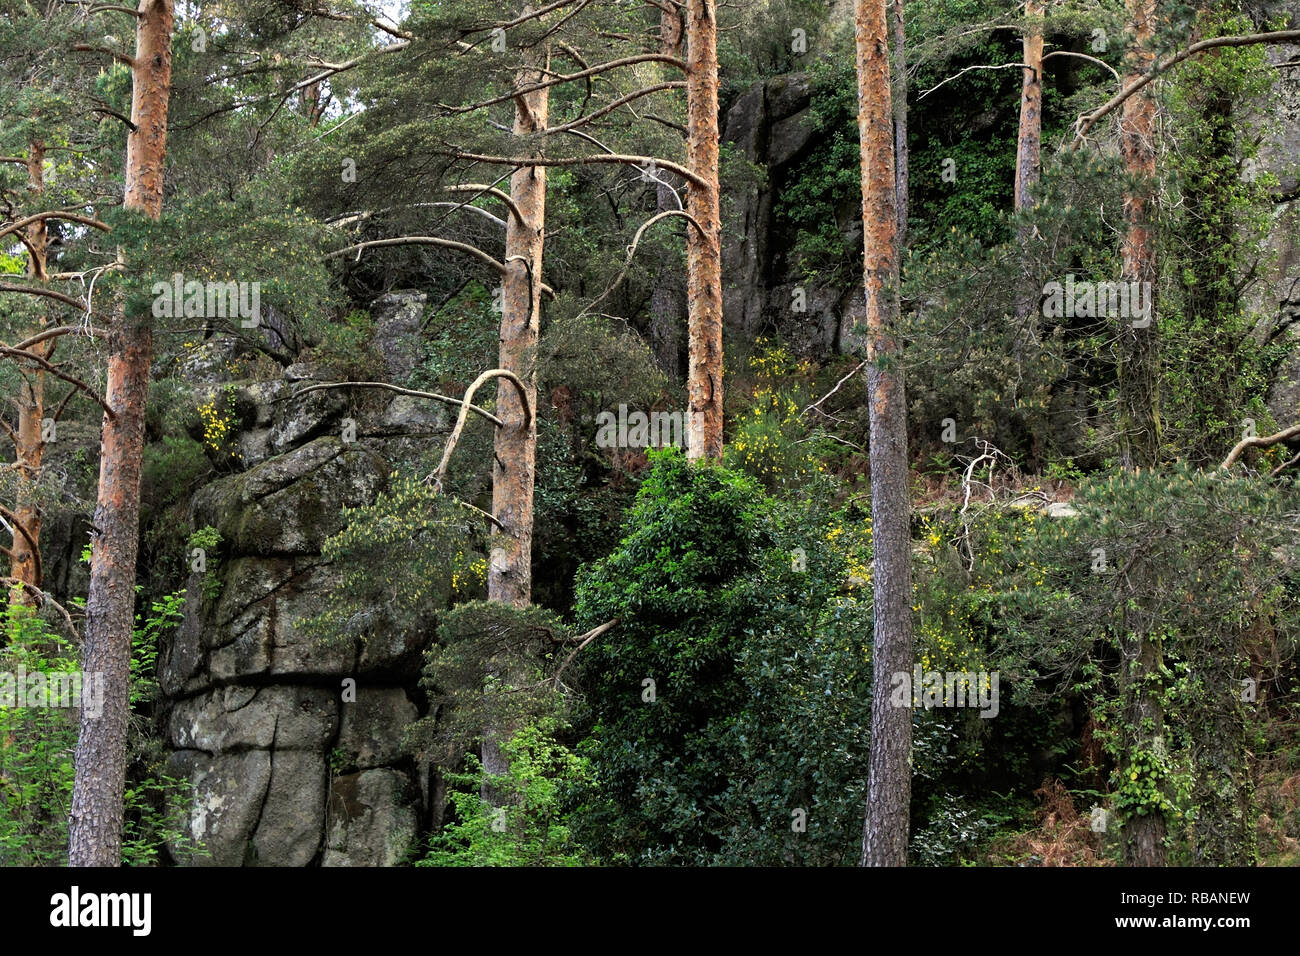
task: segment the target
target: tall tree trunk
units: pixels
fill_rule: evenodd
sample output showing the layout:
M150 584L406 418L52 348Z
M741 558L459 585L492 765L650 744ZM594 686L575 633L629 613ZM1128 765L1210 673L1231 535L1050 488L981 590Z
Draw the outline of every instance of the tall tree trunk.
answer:
M1128 283L1143 283L1150 297L1150 321L1146 328L1134 328L1130 318L1119 316L1119 424L1122 466L1129 469L1154 468L1158 462L1160 436L1158 400L1159 366L1155 295L1157 275L1153 191L1156 170L1155 133L1155 107L1150 84L1124 102L1120 123L1121 149L1129 179L1124 200L1125 236L1122 251L1122 279ZM1123 669L1126 715L1134 734L1132 751L1160 754L1164 747L1164 716L1160 698L1160 676L1163 671L1162 646L1151 625L1140 627L1135 635L1126 635ZM1126 863L1137 866L1163 866L1166 825L1163 814L1155 811L1129 819L1124 828L1123 843ZM1125 0L1133 35L1125 84L1135 81L1148 71L1154 60L1156 0Z
M1151 633L1156 624L1148 619L1135 624L1125 613L1125 638L1121 645L1122 659L1120 681L1125 723L1130 739L1126 751L1130 758L1122 762L1121 772L1126 778L1130 771L1131 755L1136 753L1162 759L1168 751L1164 730L1165 721L1162 694L1164 673L1162 641ZM1165 864L1165 848L1166 822L1162 811L1152 808L1147 813L1130 817L1123 823L1122 842L1125 865L1162 868Z
M654 277L650 303L650 336L652 348L662 370L674 379L681 375L681 346L687 318L686 304L682 295L678 278L669 270L662 270ZM666 10L661 10L660 38L662 53L681 59L684 33L681 10ZM657 213L680 209L674 190L676 176L661 169L656 175L663 181L657 184Z
M34 597L21 584L39 588L41 584L39 547L42 515L33 493L33 487L41 474L45 444L41 435L45 404L44 399L45 373L41 368L20 369L23 381L18 400L15 458L20 485L14 504L15 530L13 537L10 575L19 583L14 589L10 599L25 604L34 604ZM28 246L28 275L35 280L46 280L47 226L43 219L28 226L26 235ZM45 146L41 140L32 140L29 145L27 164L29 188L39 207L39 198L44 194L44 168ZM40 343L28 349L36 358L45 359L52 349L52 343ZM42 317L38 326L45 326L46 320Z
M151 315L121 312L115 321L109 340L106 399L115 417L105 415L101 445L101 462L83 650L83 670L103 675L104 699L102 715L94 719L83 711L76 751L69 840L70 866L120 866L129 699L129 673L139 527L140 477L145 435L145 410L152 352ZM161 216L171 64L172 0L140 0L136 52L133 66L132 131L128 134L124 206L155 219Z
M872 730L868 795L861 864L875 866L906 865L909 824L912 726L910 708L893 707L885 690L892 674L912 672L910 505L904 376L897 326L899 316L896 188L892 133L891 84L885 0L856 0L855 15L864 236L864 278L867 312L867 373L870 411L870 465L873 535L873 585L874 605Z
M516 390L503 381L498 384L496 413L503 424L496 429L493 474L493 513L501 525L492 529L488 582L488 599L522 609L531 602L531 550L533 523L537 393L536 350L539 333L544 238L545 231L546 167L522 167L512 174L510 194L522 217L522 222L513 214L507 217L505 272L499 350L499 366L515 373L526 385L527 409ZM548 124L549 92L549 87L515 97L514 135L532 143ZM500 747L512 728L500 727L487 730L482 747L484 770L490 774L505 774L509 768ZM540 69L522 70L516 80L520 87L538 83L545 75ZM509 682L516 675L500 675Z
M1159 399L1159 353L1156 300L1157 269L1154 227L1154 182L1156 170L1155 107L1150 84L1124 101L1120 123L1121 149L1129 181L1124 198L1125 236L1122 249L1122 279L1128 283L1145 283L1151 297L1150 323L1144 328L1133 328L1130 319L1119 317L1118 355L1119 426L1122 464L1128 468L1151 468L1158 462L1160 438ZM1125 0L1133 33L1125 85L1134 82L1149 70L1154 60L1153 44L1156 16L1156 0Z
M705 185L689 183L687 210L703 230L703 236L694 228L688 229L687 254L689 327L688 392L689 411L687 429L688 457L721 460L723 445L723 398L722 283L720 235L718 84L716 0L687 0L687 47L688 167L704 180Z
M904 13L904 0L891 0L893 36L894 124L896 175L896 195L898 222L897 246L900 262L907 245L908 218L909 212L909 168L908 123L906 49L906 37Z
M1041 18L1043 13L1042 0L1027 0L1025 11L1028 21L1023 38L1023 61L1026 65L1023 74L1017 147L1014 194L1014 208L1017 213L1023 213L1033 207L1035 188L1039 182L1041 162L1042 86L1043 38ZM1022 279L1020 292L1016 298L1015 311L1018 327L1024 334L1030 324L1030 316L1037 301L1035 291L1030 285L1029 246L1032 236L1032 226L1022 221L1019 231Z

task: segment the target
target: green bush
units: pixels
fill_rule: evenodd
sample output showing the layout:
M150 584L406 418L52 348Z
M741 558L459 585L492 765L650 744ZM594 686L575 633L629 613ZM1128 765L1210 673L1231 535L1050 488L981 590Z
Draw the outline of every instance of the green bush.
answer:
M593 783L584 793L574 827L618 862L661 864L836 864L857 862L865 801L871 701L869 567L869 532L864 522L828 512L823 497L796 502L769 497L754 480L719 466L688 462L677 449L652 454L653 469L642 485L617 550L578 575L576 610L580 630L617 617L619 623L579 655L590 730L578 751L591 759ZM918 713L922 772L946 758L933 735L943 729L928 713Z

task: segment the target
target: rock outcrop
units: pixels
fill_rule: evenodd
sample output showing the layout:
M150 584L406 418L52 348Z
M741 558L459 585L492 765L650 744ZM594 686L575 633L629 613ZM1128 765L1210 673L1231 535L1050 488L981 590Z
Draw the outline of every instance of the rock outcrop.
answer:
M372 502L408 441L421 440L449 424L446 412L388 392L322 390L299 396L294 392L328 377L297 355L286 369L266 362L275 375L231 384L220 380L223 362L195 363L193 386L199 395L212 388L233 389L237 430L233 438L245 468L199 490L191 504L192 524L218 530L222 543L210 570L190 576L185 619L161 652L159 666L172 774L192 783L193 797L186 836L201 848L173 847L177 862L193 865L393 865L409 857L426 811L419 768L398 746L403 731L421 712L417 687L422 645L376 640L365 645L327 644L305 633L301 623L328 608L337 578L320 554L325 540L344 527L344 509ZM414 368L424 296L394 293L375 304L377 339L391 381L402 381ZM218 355L231 344L213 339L210 351Z

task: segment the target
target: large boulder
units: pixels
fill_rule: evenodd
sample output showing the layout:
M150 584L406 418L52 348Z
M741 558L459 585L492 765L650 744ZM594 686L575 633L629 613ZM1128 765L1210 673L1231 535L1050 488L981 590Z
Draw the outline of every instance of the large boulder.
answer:
M183 622L161 647L158 671L171 754L168 770L191 784L186 824L170 852L181 865L394 865L407 859L428 808L428 767L419 768L400 747L405 730L418 716L421 653L428 640L386 625L386 608L373 608L372 641L322 641L303 625L330 607L341 578L321 553L326 540L346 527L345 509L371 503L388 478L390 461L451 428L446 406L381 390L326 389L304 394L303 389L324 379L318 366L295 355L262 376L226 384L220 377L239 350L217 336L190 357L195 397L233 397L237 471L197 491L189 506L193 528L214 527L222 537L204 571L191 574ZM401 292L375 304L377 339L392 383L408 378L418 358L424 296Z
M369 503L382 485L388 469L379 455L359 444L344 442L340 436L324 436L200 490L192 505L195 527L213 526L230 546L240 554L271 555L319 554L325 539L343 529L343 509Z

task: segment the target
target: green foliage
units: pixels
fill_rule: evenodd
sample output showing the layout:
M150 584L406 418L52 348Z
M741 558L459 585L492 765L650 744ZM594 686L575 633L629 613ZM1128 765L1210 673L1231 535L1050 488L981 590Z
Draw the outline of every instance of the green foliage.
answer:
M382 370L382 361L373 344L374 324L368 313L355 309L343 317L342 321L324 324L319 328L315 344L308 353L311 360L318 362L327 373L343 381L372 381Z
M479 519L449 496L437 494L431 483L414 476L393 474L389 486L372 505L344 509L346 528L326 541L323 555L334 565L339 575L330 606L301 623L304 631L326 642L352 642L382 635L386 639L422 644L430 624L455 593L474 593L485 578L486 563L478 542Z
M547 676L559 662L555 656L565 645L566 631L556 615L538 606L517 608L498 602L476 600L460 604L442 615L436 643L428 649L421 683L428 691L438 717L416 723L407 736L418 745L437 748L436 752L450 756L482 736L486 728L519 726L526 721L554 716L560 703Z
M194 549L203 549L205 557L205 569L201 582L201 590L205 602L213 603L219 598L222 588L222 581L218 571L220 560L218 550L223 540L219 531L210 525L193 531L188 540L187 552L192 553Z
M571 751L556 739L562 725L552 717L529 721L501 745L509 770L505 775L484 774L480 760L472 754L467 757L467 771L446 774L449 785L448 800L455 820L430 838L429 853L416 866L581 866L595 862L575 840L565 810L565 792L590 781L589 761ZM493 806L480 795L485 786L498 795L499 803Z
M72 757L77 737L78 711L50 707L0 708L0 866L60 866L66 863L69 812L74 773ZM132 866L157 865L166 844L187 846L191 843L175 822L183 818L189 797L182 783L147 765L141 773L129 774L124 796L126 812L123 835L123 863ZM27 607L10 602L0 614L6 646L0 647L0 672L63 674L78 672L80 665L75 648ZM184 597L175 593L151 604L150 613L137 621L132 633L130 702L133 708L145 705L156 697L155 671L159 637L180 619ZM139 762L148 751L139 715L133 715L130 746L132 762Z
M706 864L853 863L859 853L870 722L869 602L862 580L870 553L866 527L829 514L819 501L781 501L767 496L753 480L721 467L688 462L678 450L651 453L652 467L625 522L623 539L614 553L580 572L575 607L580 629L615 618L620 622L579 655L590 728L579 750L591 759L594 780L574 821L587 842L600 846L613 862ZM924 772L944 757L929 729L922 730L918 761Z
M749 359L749 371L754 377L753 393L734 407L731 438L724 450L724 463L755 478L769 491L791 493L826 485L827 460L837 458L833 443L819 433L810 434L801 412L811 393L808 383L814 368L813 363L795 360L784 345L761 338L755 342L756 354Z
M1083 483L1072 503L1076 518L1026 521L1010 535L989 524L974 533L975 573L986 620L1002 635L997 649L1005 670L1018 677L1018 693L1027 704L1069 689L1085 695L1099 724L1098 737L1115 762L1113 801L1124 816L1161 812L1173 823L1187 819L1199 853L1240 861L1254 843L1251 811L1239 801L1246 790L1246 741L1260 713L1242 699L1241 682L1264 634L1271 654L1294 655L1296 610L1285 583L1297 560L1290 522L1297 506L1295 485L1273 485L1179 465L1161 472L1115 474ZM1138 647L1152 647L1153 662L1140 664ZM1134 708L1144 701L1142 713L1164 715L1137 720ZM1234 797L1220 799L1227 780Z
M1166 442L1173 453L1200 464L1218 461L1241 436L1244 418L1256 420L1261 431L1270 417L1264 403L1286 349L1261 315L1248 306L1252 291L1275 257L1263 250L1274 221L1276 177L1256 170L1260 154L1259 124L1275 101L1272 70L1262 45L1218 50L1192 59L1169 87L1168 98L1176 146L1166 164L1178 200L1170 203L1163 232L1162 269L1175 278L1173 293L1162 302L1159 326L1164 370L1162 406ZM1252 32L1250 21L1245 16L1224 20L1207 13L1203 30L1208 35Z

